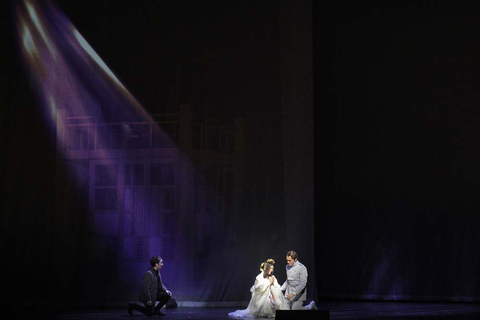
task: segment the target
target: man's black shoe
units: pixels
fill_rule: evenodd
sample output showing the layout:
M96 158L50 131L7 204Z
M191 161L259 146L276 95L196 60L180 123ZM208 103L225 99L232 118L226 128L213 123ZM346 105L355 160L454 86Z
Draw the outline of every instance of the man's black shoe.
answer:
M133 316L132 308L133 309L132 303L129 302L128 304L128 308L127 312L132 316Z
M156 313L154 314L161 316L166 316L166 314L158 310L154 312Z

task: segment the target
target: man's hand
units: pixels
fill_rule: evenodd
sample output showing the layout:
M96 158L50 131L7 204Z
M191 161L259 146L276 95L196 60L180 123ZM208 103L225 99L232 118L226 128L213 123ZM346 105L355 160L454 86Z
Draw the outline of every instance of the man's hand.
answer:
M170 296L172 296L172 295L171 291L167 290L166 289L166 293Z
M147 301L147 305L151 306L152 305L152 301Z
M295 294L291 293L289 294L287 294L286 297L288 300L292 300L295 296Z

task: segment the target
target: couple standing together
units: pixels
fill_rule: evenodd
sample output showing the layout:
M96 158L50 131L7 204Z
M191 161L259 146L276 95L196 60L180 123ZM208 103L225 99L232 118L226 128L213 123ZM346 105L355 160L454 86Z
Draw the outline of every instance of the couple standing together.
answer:
M307 269L303 264L298 261L298 254L294 251L289 251L286 255L287 266L286 267L287 279L281 287L273 275L275 261L271 259L266 260L260 267L261 273L256 277L255 282L251 289L252 296L247 309L237 311L229 313L230 317L240 318L247 317L275 317L275 310L312 310L317 309L314 301L306 306L302 306L307 296L306 287L308 275Z

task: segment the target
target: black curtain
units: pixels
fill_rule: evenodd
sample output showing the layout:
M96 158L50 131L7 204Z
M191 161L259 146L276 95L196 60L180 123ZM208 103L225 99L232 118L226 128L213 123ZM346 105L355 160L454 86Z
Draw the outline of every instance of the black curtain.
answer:
M317 152L317 156L328 157L331 170L324 175L328 192L324 198L325 206L317 218L319 295L325 297L365 299L478 301L480 289L477 283L479 261L476 253L480 239L476 227L480 221L478 195L480 183L479 147L480 133L478 81L478 42L479 26L475 14L479 8L477 4L421 1L403 2L364 1L360 3L332 3L316 6L316 66L323 70L318 73L321 110L318 119L325 127L327 149Z

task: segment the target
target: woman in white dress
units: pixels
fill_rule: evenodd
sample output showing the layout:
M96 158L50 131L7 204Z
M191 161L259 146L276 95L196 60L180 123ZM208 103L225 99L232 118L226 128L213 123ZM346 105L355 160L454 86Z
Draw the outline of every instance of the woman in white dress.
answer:
M282 292L281 288L273 274L275 261L273 259L269 259L260 265L261 273L256 277L255 282L250 291L253 293L247 309L234 311L228 314L230 317L241 318L249 317L250 318L258 318L275 317L275 310L287 310L289 309L287 301Z

